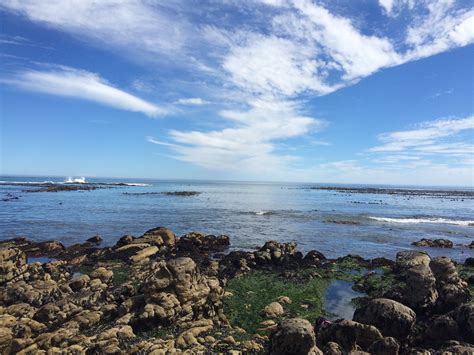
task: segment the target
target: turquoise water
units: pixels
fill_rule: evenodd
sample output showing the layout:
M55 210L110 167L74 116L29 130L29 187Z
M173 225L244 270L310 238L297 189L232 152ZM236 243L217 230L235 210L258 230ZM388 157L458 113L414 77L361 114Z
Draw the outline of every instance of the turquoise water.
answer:
M265 240L296 241L302 251L319 250L329 257L336 257L351 253L367 257L384 256L393 259L399 250L412 249L411 242L424 238L446 238L458 245L453 250L425 248L432 255L447 255L456 260L462 260L469 256L474 256L474 251L462 247L458 244L469 244L474 236L474 199L445 196L439 197L352 193L328 190L306 189L320 185L300 184L191 181L169 181L98 179L88 179L89 182L122 182L147 184L144 186L129 186L83 191L40 193L23 192L27 187L15 185L0 185L0 197L9 200L0 202L0 239L23 236L36 240L58 239L67 245L84 241L97 233L103 237L105 245L112 245L124 234L140 235L145 231L157 226L167 226L180 235L192 231L230 235L233 249L250 249L263 244ZM63 181L65 178L37 178L1 177L2 182L49 181ZM149 192L186 191L200 191L198 196L172 196L157 194L139 194ZM13 196L19 199L6 198Z

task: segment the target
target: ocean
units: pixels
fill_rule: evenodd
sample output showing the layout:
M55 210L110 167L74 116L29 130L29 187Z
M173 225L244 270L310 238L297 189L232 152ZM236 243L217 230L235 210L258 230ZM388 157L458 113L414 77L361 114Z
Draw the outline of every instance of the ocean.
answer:
M266 240L295 241L303 252L315 249L332 258L354 253L368 259L381 256L393 259L398 251L410 249L423 250L433 256L446 255L459 262L474 255L474 250L463 246L474 240L474 190L470 188L452 188L375 186L351 185L215 181L155 180L90 178L74 181L80 183L130 184L124 186L110 185L91 191L27 192L28 184L47 181L64 182L68 178L48 177L3 177L0 183L0 239L22 236L35 240L58 240L67 245L83 242L94 235L101 235L105 245L112 245L123 235L142 235L146 230L159 226L167 226L179 236L194 230L216 235L225 234L230 237L232 250L239 249L249 250L262 245ZM455 245L453 249L424 248L413 247L411 243L422 238L442 238L451 240ZM159 194L174 191L197 191L199 195L183 196Z

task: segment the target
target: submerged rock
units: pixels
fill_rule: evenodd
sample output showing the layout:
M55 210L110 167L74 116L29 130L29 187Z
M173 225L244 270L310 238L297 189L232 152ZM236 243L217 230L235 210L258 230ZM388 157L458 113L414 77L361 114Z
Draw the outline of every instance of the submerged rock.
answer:
M453 246L453 242L449 240L445 239L426 239L424 238L420 240L412 243L412 245L420 247L428 247L447 248L452 248Z

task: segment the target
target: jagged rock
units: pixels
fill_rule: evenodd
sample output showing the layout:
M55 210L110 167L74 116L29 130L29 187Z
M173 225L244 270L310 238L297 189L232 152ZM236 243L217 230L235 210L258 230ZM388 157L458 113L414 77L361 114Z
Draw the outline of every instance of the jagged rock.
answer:
M449 240L445 239L426 239L424 238L416 242L414 242L411 244L420 247L428 247L447 248L452 248L453 246L453 242Z
M71 280L69 283L70 288L74 291L78 291L87 286L90 282L90 277L87 275L79 275Z
M311 324L305 319L294 318L281 321L275 333L272 334L271 339L271 355L294 355L323 354L316 346L316 342L314 330Z
M146 305L141 316L141 320L167 324L173 322L181 322L193 319L199 316L212 317L216 316L222 307L223 291L217 278L205 276L200 273L195 263L192 259L185 257L180 257L165 262L155 263L152 267L151 273L146 277L146 281L142 286L141 290L145 297Z
M5 354L11 353L10 352L10 350L12 343L13 338L11 330L9 328L1 327L0 328L0 353Z
M0 251L0 284L7 282L13 279L24 272L27 268L26 263L26 254L19 249L15 248L2 248Z
M326 258L323 254L318 251L314 250L313 250L311 251L310 251L304 256L303 261L304 264L310 266L308 265L315 266L319 266L322 262L326 260Z
M403 303L415 309L425 309L434 305L438 297L438 293L436 289L436 280L429 265L431 260L427 254L421 252L409 251L398 252L396 259L396 267L405 279L405 288L403 291Z
M175 248L176 242L176 236L170 229L163 227L158 227L150 230L146 231L140 239L142 239L141 243L142 242L148 243L152 245L155 245L159 247L163 246L163 245L171 249Z
M289 264L293 263L298 264L302 259L302 254L297 251L297 245L295 242L285 243L281 243L274 241L267 241L258 251L254 252L255 262L260 265L277 264Z
M389 299L380 298L369 301L366 306L356 309L353 319L358 322L373 325L381 330L383 336L403 337L407 336L411 331L416 319L416 315L414 311L408 307L398 302Z
M386 337L376 341L370 346L368 350L370 354L377 355L398 355L400 346L396 339L392 337Z
M342 320L331 323L329 326L321 327L318 331L318 344L325 344L329 342L333 342L337 343L346 351L356 350L358 345L363 349L367 349L374 341L382 339L382 335L376 327L372 325L357 323L359 322L348 320Z

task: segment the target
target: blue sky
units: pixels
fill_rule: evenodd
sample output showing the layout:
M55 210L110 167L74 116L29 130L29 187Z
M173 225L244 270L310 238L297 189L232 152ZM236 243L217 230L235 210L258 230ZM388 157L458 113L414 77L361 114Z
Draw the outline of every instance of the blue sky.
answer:
M170 1L6 0L0 4L1 26L0 48L1 128L0 170L2 174L214 179L444 185L474 185L474 47L474 11L470 1L439 0L344 0L334 1L284 0Z

